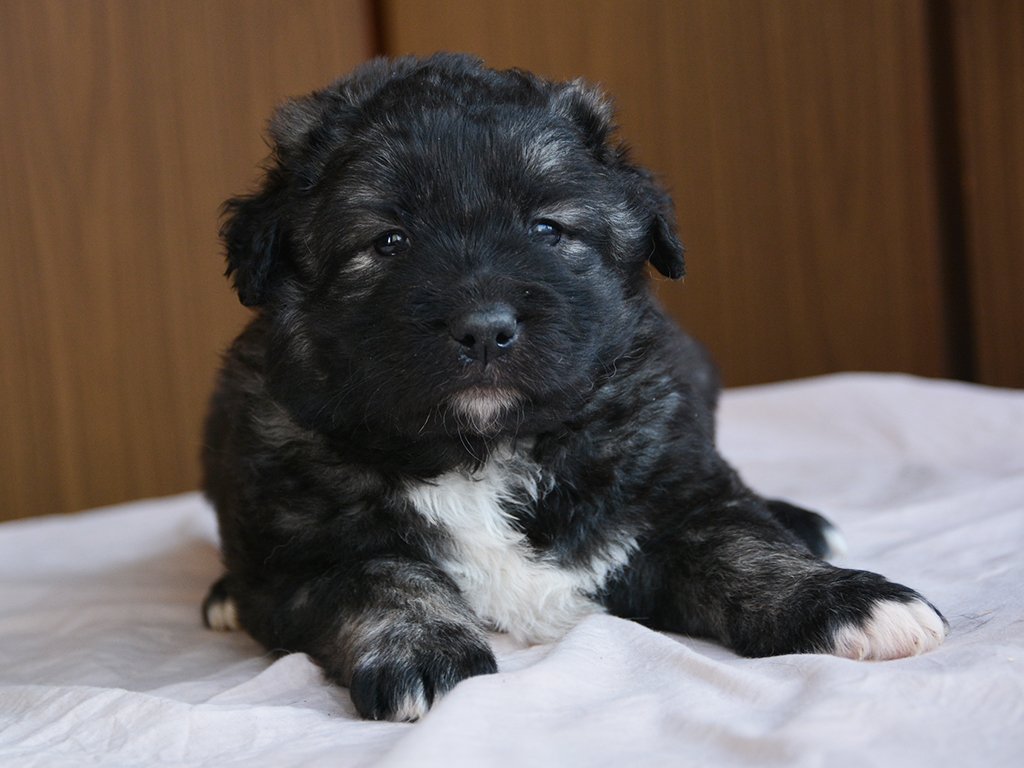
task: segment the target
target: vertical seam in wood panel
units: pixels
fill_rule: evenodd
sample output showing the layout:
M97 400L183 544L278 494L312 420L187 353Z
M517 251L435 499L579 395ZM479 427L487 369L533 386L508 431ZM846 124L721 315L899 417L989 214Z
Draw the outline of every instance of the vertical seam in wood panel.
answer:
M391 55L391 44L390 31L387 27L387 21L388 15L385 9L386 0L365 0L369 7L368 17L371 25L370 34L371 54L375 56Z
M926 4L928 19L928 46L936 173L936 203L938 208L940 261L942 275L944 334L949 375L956 379L975 381L977 376L974 331L974 311L968 262L969 257L966 232L966 209L964 199L964 171L959 114L960 105L956 72L956 49L953 30L951 0L936 0Z

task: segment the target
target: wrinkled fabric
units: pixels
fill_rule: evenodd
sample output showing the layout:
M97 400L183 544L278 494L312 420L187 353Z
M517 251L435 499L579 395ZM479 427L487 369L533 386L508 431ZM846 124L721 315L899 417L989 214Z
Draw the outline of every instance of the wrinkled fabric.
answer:
M219 572L214 514L197 493L70 515L0 524L0 765L7 766L653 766L1019 766L1024 747L1024 393L888 375L843 375L726 392L720 419L721 449L757 490L822 510L842 529L850 548L841 565L876 570L925 594L950 620L952 634L937 652L892 662L860 662L810 655L745 660L712 643L660 633L608 616L590 617L553 645L525 647L495 634L500 673L463 682L415 725L359 721L346 691L324 684L315 665L299 653L275 659L242 633L215 633L202 628L198 605Z

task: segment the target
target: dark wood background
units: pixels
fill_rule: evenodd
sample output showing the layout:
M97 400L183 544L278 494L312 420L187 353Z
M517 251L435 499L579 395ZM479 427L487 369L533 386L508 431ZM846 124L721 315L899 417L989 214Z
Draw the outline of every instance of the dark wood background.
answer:
M0 0L0 519L57 512L196 488L200 424L219 355L246 318L224 279L216 234L219 203L251 185L266 151L261 130L275 103L324 84L369 56L455 50L475 51L494 66L519 66L560 78L583 76L614 94L622 134L675 195L690 271L685 283L657 282L658 293L678 319L712 347L729 384L738 385L846 370L897 371L1024 387L1024 4L1008 0L639 0L629 2L522 0L149 0Z

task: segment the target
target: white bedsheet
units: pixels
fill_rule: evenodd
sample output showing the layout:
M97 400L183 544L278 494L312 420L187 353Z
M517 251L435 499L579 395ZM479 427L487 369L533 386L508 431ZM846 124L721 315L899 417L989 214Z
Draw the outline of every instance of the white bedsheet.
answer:
M630 766L1024 766L1024 393L891 376L846 375L729 392L723 403L720 444L752 485L767 494L792 498L825 511L844 531L851 549L842 563L878 571L920 590L944 611L953 629L944 647L923 657L871 664L818 655L744 660L711 643L657 633L607 615L590 618L552 646L522 647L496 636L500 673L463 682L417 725L358 721L346 691L324 685L315 666L300 654L273 660L244 635L208 632L200 626L198 605L219 570L213 514L196 494L71 515L0 525L0 763L4 766Z

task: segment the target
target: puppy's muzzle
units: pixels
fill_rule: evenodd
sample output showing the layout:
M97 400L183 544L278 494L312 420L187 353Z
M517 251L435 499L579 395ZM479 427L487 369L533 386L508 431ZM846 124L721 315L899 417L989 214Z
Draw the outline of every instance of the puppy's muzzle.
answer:
M514 348L520 337L520 322L513 308L503 303L495 303L476 307L452 319L449 324L449 331L461 361L467 364L478 363L485 367Z

